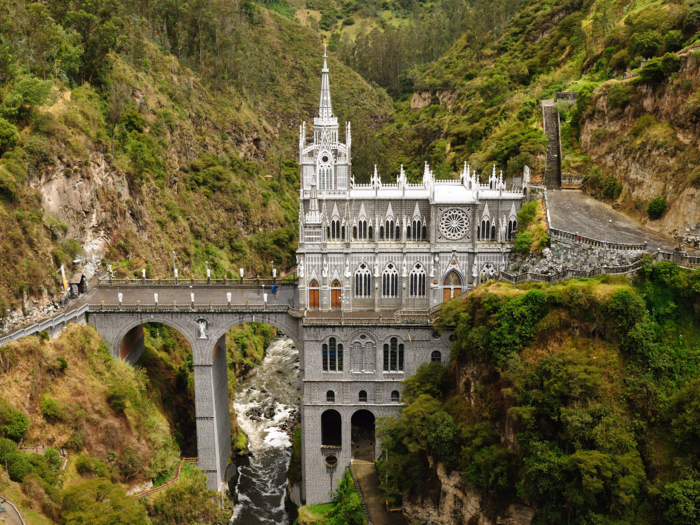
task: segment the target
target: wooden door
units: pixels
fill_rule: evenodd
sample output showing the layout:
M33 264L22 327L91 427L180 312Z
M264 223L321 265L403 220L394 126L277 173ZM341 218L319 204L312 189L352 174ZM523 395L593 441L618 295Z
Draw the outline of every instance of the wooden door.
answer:
M319 297L320 296L319 291L318 284L315 280L310 283L309 294L309 308L314 309L318 309L320 304Z
M331 305L332 309L340 309L341 307L341 289L337 288L339 289L332 289L331 292Z
M443 302L446 302L450 300L451 298L451 288L443 288Z
M461 293L461 288L443 288L443 302L449 301L451 299L455 297L458 297Z

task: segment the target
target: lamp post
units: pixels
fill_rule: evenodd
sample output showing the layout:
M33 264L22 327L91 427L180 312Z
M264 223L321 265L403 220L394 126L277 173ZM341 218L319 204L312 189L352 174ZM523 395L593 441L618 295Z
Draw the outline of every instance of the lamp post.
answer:
M240 268L239 271L241 282L242 285L243 283L244 273L244 269L242 268Z
M210 281L210 270L208 266L208 261L205 261L206 268L207 282L209 285Z
M173 261L174 277L177 285L178 277L178 271L176 267L176 253L177 252L173 251Z

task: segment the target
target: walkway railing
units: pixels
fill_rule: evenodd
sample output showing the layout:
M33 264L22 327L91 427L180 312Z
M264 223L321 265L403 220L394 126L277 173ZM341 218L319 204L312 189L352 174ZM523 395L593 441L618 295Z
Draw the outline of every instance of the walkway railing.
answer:
M631 264L623 266L607 267L597 268L589 271L581 270L565 270L555 274L541 274L529 272L517 274L512 274L505 271L500 272L496 279L514 284L518 284L533 281L553 283L572 278L587 278L602 275L613 275L629 273L638 270L642 265L641 257L640 259Z
M681 252L667 252L658 250L660 251L652 253L656 262L663 261L668 261L673 262L684 268L696 268L700 267L700 256L691 256Z
M60 314L56 316L16 331L6 336L0 337L0 346L2 346L10 341L19 339L26 336L40 333L49 329L54 329L57 325L66 324L71 321L84 315L88 310L88 305L84 305L72 311Z
M591 246L604 248L609 250L622 251L647 251L648 242L633 244L611 242L607 242L566 231L557 229L550 226L549 230L549 234L551 238L570 242L587 244Z
M151 288L164 287L182 287L197 286L254 288L264 286L269 287L273 285L280 287L289 287L298 286L299 281L297 277L282 279L230 279L226 278L220 279L180 279L168 278L164 279L128 278L113 278L108 276L98 278L98 286L103 287L128 286L129 287L147 287Z
M133 494L130 496L140 499L161 491L170 486L178 482L180 477L181 469L185 462L196 463L198 458L183 458L182 459L177 468L176 477L170 481L164 484L141 493Z

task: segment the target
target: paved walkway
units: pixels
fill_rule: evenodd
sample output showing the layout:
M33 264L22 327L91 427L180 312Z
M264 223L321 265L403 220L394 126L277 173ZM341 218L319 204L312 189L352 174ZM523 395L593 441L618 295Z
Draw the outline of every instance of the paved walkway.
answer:
M611 242L627 243L631 244L647 242L649 251L656 251L659 247L665 251L673 251L676 245L674 240L644 227L636 221L606 204L579 190L549 190L547 194L552 227L572 233L578 233L583 236ZM607 229L606 236L606 224L612 220Z
M378 476L374 462L352 459L352 466L355 473L372 521L373 525L409 525L402 513L387 513L384 501L382 500L379 488L379 481Z
M13 506L6 502L7 501L4 497L0 496L0 503L4 508L6 512L0 512L0 524L5 525L23 525L23 522L18 512Z

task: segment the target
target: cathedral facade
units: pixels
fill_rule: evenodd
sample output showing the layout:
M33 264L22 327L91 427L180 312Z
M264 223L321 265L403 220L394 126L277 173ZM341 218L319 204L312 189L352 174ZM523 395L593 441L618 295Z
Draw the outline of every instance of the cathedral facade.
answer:
M368 311L427 310L474 287L505 267L507 255L512 249L517 227L517 213L523 203L522 191L508 191L501 175L497 175L495 167L485 182L465 164L457 179L437 180L426 163L421 184L409 183L402 167L394 183L383 183L376 169L369 184L355 184L351 169L351 125L347 123L344 143L340 141L338 120L332 109L328 66L324 58L319 113L313 123L313 141L307 141L306 122L300 126L299 159L301 170L298 265L300 301L302 308L323 311L341 309L346 312Z
M299 158L301 183L297 261L299 304L306 312L301 373L303 389L302 414L302 498L310 505L330 501L340 478L353 457L370 449L371 460L380 455L382 447L374 441L374 419L399 413L403 380L415 373L422 362L449 362L450 334L437 334L427 322L422 326L402 324L400 319L427 313L441 303L462 294L504 268L517 231L517 213L523 203L523 192L509 190L494 168L484 181L465 164L457 179L437 180L426 164L421 183L409 183L402 167L394 183L384 183L375 169L369 184L356 184L352 175L351 126L346 124L344 144L341 140L338 121L332 110L329 71L324 57L319 111L313 122L313 138L307 137L306 122L300 126Z

